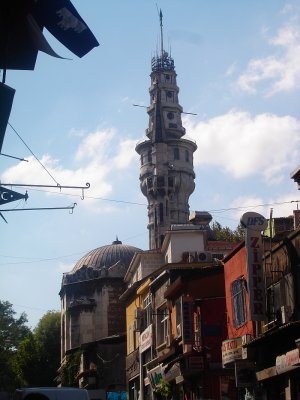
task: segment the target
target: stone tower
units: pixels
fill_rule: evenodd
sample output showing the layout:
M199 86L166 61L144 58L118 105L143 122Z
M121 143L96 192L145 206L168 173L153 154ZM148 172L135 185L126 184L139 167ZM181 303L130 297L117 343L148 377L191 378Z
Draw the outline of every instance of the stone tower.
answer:
M136 149L141 161L140 174L140 183L142 192L148 199L148 209L149 249L155 249L161 246L165 233L172 224L183 224L189 222L189 198L195 187L194 179L195 175L193 167L193 154L197 147L193 141L181 138L185 135L185 129L182 125L181 115L183 110L179 103L178 96L179 90L176 80L177 75L175 71L174 61L164 49L163 44L162 13L160 13L161 52L152 58L152 65L150 93L150 106L146 109L149 116L149 125L146 131L147 140L137 144Z

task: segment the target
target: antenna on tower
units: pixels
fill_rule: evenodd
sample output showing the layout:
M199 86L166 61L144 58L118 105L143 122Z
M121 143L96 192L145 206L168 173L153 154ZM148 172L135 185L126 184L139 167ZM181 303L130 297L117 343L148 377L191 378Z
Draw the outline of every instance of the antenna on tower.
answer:
M158 7L156 3L157 10L159 15L160 21L160 34L161 50L161 57L163 60L163 50L164 52L163 47L163 22L162 24L163 15L161 9L158 10Z
M160 10L160 15L159 13L160 19L160 26L161 42L161 57L163 60L163 26L162 19L163 17L161 9Z

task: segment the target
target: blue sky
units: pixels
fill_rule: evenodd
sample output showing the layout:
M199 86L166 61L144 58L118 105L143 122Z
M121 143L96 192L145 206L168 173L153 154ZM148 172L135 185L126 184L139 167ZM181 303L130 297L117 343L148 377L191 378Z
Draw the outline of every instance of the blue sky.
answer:
M139 159L134 150L136 143L144 137L148 122L146 110L131 104L149 105L151 58L159 46L159 23L157 6L163 10L164 40L165 48L174 58L180 92L179 99L184 111L198 114L184 116L183 121L188 136L197 142L198 149L195 155L196 189L190 199L190 210L208 210L220 224L235 228L244 212L253 210L268 217L272 207L274 217L290 215L300 197L296 185L289 176L299 163L300 115L300 31L299 27L300 5L298 1L269 0L235 1L163 0L156 2L149 0L108 1L91 0L85 1L73 0L73 4L101 44L81 59L77 58L45 31L45 36L55 51L69 60L56 59L39 52L35 71L7 71L6 83L16 89L10 123L59 184L81 186L88 182L92 185L85 193L85 200L80 200L81 192L68 189L51 193L49 189L28 190L29 198L26 205L23 201L12 203L5 208L64 207L76 202L77 206L71 216L67 210L10 212L3 213L9 224L1 223L0 267L1 271L0 298L11 302L18 313L27 312L30 327L34 327L47 310L60 310L59 292L63 272L70 271L78 259L92 249L111 243L117 237L125 243L144 249L148 248L147 214L146 201L139 189ZM54 181L34 159L17 135L8 127L2 149L4 153L26 158L28 163L1 157L0 180L4 182L54 185Z

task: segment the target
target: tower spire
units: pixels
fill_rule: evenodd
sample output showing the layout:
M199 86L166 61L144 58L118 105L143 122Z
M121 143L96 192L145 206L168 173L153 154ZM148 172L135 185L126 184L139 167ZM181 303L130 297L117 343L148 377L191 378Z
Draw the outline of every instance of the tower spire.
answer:
M162 11L160 8L160 14L159 12L160 20L160 34L161 50L161 59L163 59L163 55L164 51L163 46L163 25L162 21L163 17Z

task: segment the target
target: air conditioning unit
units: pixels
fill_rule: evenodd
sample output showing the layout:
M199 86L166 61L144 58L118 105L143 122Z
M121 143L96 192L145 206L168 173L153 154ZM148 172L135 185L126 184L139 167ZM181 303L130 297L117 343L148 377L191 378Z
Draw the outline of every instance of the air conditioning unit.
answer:
M281 316L282 324L288 323L289 322L292 315L292 311L291 306L285 305L281 307Z
M212 254L208 252L204 252L204 251L202 252L189 252L188 261L189 262L208 262L212 261Z

